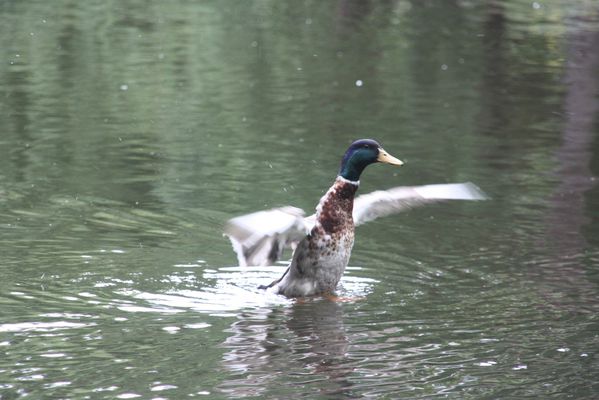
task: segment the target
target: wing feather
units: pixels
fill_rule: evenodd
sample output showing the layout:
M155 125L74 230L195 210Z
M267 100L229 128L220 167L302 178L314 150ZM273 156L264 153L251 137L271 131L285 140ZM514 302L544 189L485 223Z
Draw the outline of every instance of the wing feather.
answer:
M273 265L282 254L284 248L289 247L298 242L308 233L311 228L307 226L304 216L304 211L295 207L288 206L254 213L237 217L228 221L224 229L224 234L228 236L238 257L239 266L254 265Z
M405 211L409 209L444 200L483 200L488 199L487 195L479 188L471 182L464 183L438 184L409 187L397 187L386 190L377 191L359 196L354 200L354 205L353 216L355 225L359 225L373 220L382 217Z

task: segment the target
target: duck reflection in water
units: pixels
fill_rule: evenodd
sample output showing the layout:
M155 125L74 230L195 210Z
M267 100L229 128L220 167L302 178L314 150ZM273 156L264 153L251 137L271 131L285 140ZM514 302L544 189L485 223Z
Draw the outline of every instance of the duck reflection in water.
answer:
M345 398L351 397L350 389L352 384L347 378L353 369L347 355L349 343L343 321L344 306L335 302L320 299L307 302L296 302L289 307L277 309L260 309L248 311L239 315L239 320L232 324L229 330L232 335L221 345L228 350L223 357L223 367L229 371L233 371L233 378L226 381L219 387L222 392L234 397L264 395L266 388L280 387L280 394L300 392L309 395L324 395Z

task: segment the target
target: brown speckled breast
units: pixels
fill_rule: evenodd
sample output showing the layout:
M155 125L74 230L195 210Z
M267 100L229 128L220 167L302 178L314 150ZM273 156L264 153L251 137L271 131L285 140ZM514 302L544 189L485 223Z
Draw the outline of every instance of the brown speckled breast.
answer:
M317 216L317 220L326 234L334 235L334 234L345 231L353 231L354 227L352 215L354 196L357 190L358 186L347 181L337 180L324 198Z

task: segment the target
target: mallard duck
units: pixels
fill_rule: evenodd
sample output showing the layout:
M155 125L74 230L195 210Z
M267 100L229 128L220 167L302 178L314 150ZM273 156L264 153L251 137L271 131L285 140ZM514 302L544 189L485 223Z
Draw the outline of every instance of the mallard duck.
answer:
M354 198L359 185L360 175L368 165L379 162L397 166L403 165L402 161L390 155L375 140L363 139L352 143L343 156L339 172L333 184L320 200L313 215L305 218L303 210L293 207L282 207L233 218L225 225L225 234L231 241L241 266L252 265L271 265L282 255L283 249L290 246L294 250L291 262L282 277L267 285L258 288L291 297L301 297L333 293L348 263L354 241L354 226L387 215L417 206L441 200L483 200L487 196L473 183L441 184L411 187L397 187L387 190L377 191Z

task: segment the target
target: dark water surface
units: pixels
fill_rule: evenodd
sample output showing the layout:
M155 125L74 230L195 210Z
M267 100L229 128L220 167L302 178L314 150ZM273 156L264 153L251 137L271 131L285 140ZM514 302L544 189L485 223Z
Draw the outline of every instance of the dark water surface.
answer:
M54 0L0 3L0 398L316 398L384 398L429 399L596 398L599 391L599 193L599 4L591 1L281 1L123 2ZM240 269L228 242L221 235L223 222L236 215L288 203L311 211L335 176L341 154L353 138L377 137L388 151L407 162L405 167L373 166L362 177L361 193L404 184L474 181L493 197L488 202L438 204L360 226L353 255L338 293L360 299L342 304L320 299L299 303L257 291L257 286L279 276L284 266Z

